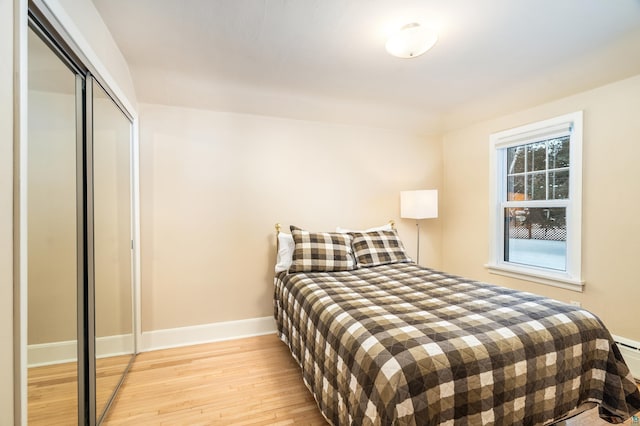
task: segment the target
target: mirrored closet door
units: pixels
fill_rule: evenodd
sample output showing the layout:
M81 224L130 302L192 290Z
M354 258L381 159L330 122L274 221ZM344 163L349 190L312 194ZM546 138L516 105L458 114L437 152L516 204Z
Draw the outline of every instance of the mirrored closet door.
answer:
M59 420L59 424L75 424L78 418L78 365L77 361L78 311L78 242L76 156L78 121L76 112L77 102L76 88L78 76L30 29L28 39L28 103L27 202L28 328L28 425L46 424L53 419Z
M130 362L134 348L132 273L131 216L131 123L103 89L93 80L93 190L95 294L96 411L99 416L104 413Z
M28 127L26 200L26 235L27 295L27 420L29 425L97 425L105 419L135 355L134 301L132 217L132 121L106 87L93 77L90 69L65 41L56 28L30 3L28 45Z

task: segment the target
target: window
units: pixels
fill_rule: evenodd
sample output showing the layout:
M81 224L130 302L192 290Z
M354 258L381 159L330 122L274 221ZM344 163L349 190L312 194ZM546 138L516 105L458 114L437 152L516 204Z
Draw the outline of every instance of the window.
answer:
M491 135L491 258L487 266L491 272L579 291L582 291L581 270L581 185L582 143L582 111L497 133Z

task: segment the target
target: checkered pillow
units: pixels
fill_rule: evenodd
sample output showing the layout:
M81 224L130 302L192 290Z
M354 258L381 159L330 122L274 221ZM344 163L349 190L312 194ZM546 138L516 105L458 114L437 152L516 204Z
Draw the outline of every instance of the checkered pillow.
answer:
M348 234L332 233L312 233L291 225L291 233L294 239L295 247L293 254L293 260L288 272L319 272L346 271L355 269L355 261L353 255L351 244L352 237Z
M413 262L405 253L404 247L395 230L379 230L381 231L361 232L354 232L349 234L353 237L352 244L358 267L368 267L394 263L402 263Z

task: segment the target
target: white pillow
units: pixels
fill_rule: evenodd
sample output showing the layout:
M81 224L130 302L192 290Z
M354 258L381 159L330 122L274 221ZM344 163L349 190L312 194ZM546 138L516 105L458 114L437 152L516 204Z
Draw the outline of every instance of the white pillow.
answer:
M275 266L275 272L277 273L288 270L292 263L293 253L294 253L295 245L293 237L291 234L280 232L278 235L278 245L277 262Z
M336 228L336 232L340 233L359 232L366 232L385 231L389 231L393 229L391 223L387 223L387 224L380 226L371 228L364 230L355 230L347 229L339 227Z

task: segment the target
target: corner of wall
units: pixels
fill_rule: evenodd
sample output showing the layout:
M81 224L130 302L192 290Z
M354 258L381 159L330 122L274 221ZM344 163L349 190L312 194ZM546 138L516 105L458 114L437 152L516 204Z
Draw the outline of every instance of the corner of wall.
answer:
M137 117L137 101L133 82L127 62L97 10L91 0L42 0L64 28L78 48L85 56L98 75L114 93L118 99L133 117Z
M15 342L14 296L13 217L13 201L14 121L14 62L17 57L15 46L17 29L15 23L20 21L17 13L21 0L0 2L0 55L3 59L0 63L0 114L3 118L0 122L0 235L4 236L0 240L0 343L6 350L0 351L0 418L0 425L7 425L19 424L21 412L19 393L19 369L15 368L16 351L18 347Z

